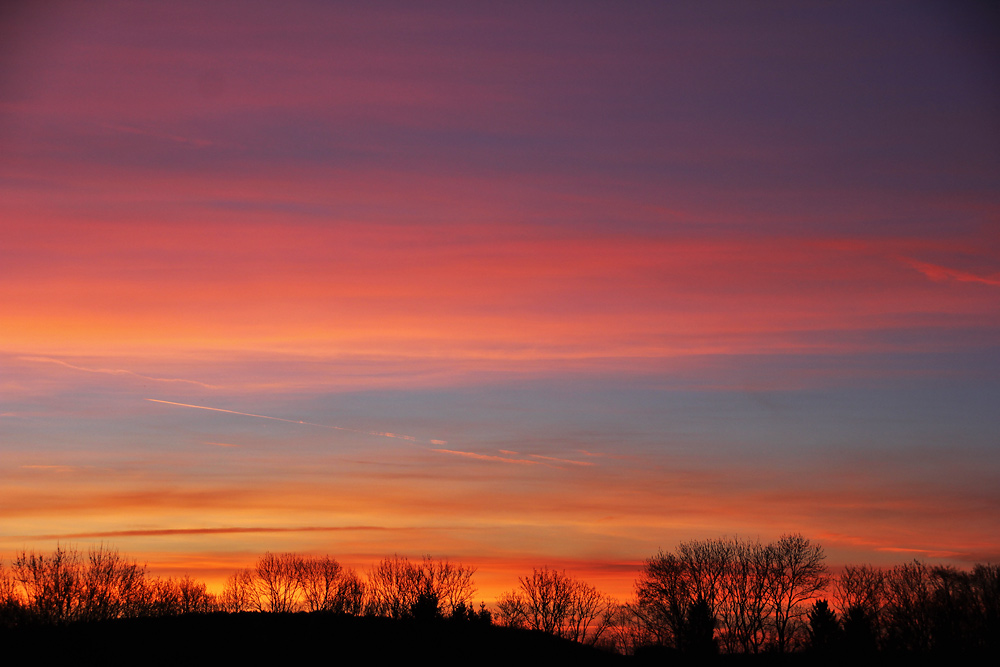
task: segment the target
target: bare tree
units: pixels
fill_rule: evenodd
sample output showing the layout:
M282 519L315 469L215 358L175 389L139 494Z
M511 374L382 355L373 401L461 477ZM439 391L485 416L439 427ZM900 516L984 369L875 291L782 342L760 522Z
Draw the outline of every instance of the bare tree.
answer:
M772 550L756 541L744 541L732 539L732 557L724 583L725 593L721 601L719 617L722 642L730 652L757 653L764 647L767 636L767 627L770 595L774 571Z
M611 645L615 651L623 655L634 655L636 648L657 643L657 638L648 630L648 625L643 618L641 607L635 602L614 605L609 611L609 620L607 634Z
M145 568L123 557L115 550L102 547L91 550L88 555L88 563L83 572L81 586L80 617L89 620L97 620L140 616L146 613L148 605Z
M797 631L803 627L804 605L822 591L829 581L822 548L800 535L785 535L772 545L733 537L682 542L674 553L661 552L647 561L636 584L638 615L661 644L692 652L713 651L715 635L726 651L756 653L769 645L783 652L790 647Z
M687 563L673 553L661 552L646 561L641 576L636 582L636 592L638 603L637 613L647 628L655 637L658 644L676 648L684 626L688 609L692 601L691 590L692 573Z
M304 609L310 611L326 611L358 615L364 608L365 586L353 570L346 570L334 559L328 556L305 558L295 553L273 554L268 552L261 556L253 568L239 570L230 576L217 602L202 591L188 590L186 594L196 608L217 607L230 612L247 611L276 612L289 612Z
M320 557L302 559L300 566L300 581L305 607L309 611L323 611L355 615L362 613L364 598L364 584L353 570L346 570L334 559L327 555Z
M499 624L507 627L518 628L523 628L527 626L527 608L524 596L519 591L509 591L501 594L497 601L498 617Z
M544 567L533 571L531 577L519 577L519 589L505 593L498 599L498 615L500 624L512 627L523 627L538 630L577 641L593 644L600 640L612 621L613 601L585 582L576 579L563 572Z
M579 580L573 580L570 607L570 613L563 625L562 636L571 640L592 645L598 643L612 621L611 617L615 603L613 599L603 594L591 585Z
M394 618L403 618L409 614L419 595L419 570L407 558L395 555L385 558L368 571L366 589L367 595L366 614Z
M16 627L22 620L25 610L21 601L13 575L3 567L2 561L0 561L0 629L7 627Z
M659 644L680 649L700 643L689 636L692 632L703 631L703 626L729 608L733 592L735 560L741 547L739 542L733 539L722 538L686 542L679 545L676 554L661 552L646 562L641 577L636 583L638 606L637 612ZM699 618L692 619L692 608L699 604Z
M971 612L974 617L974 625L971 633L980 637L984 647L995 651L1000 648L1000 564L976 564L970 575L972 590Z
M337 584L334 594L327 610L338 614L359 615L363 613L366 593L365 584L353 569L349 569L342 572Z
M178 583L171 578L154 577L147 579L144 592L144 607L148 616L167 616L181 614L182 610L181 592Z
M893 649L908 651L928 651L931 647L932 607L935 583L931 567L917 561L910 563L896 566L887 572L885 583L886 599L884 613L886 640Z
M569 615L572 602L573 586L571 578L562 572L544 567L540 570L535 568L531 577L519 577L521 591L524 595L528 626L533 629L541 630L550 634L560 634L563 623Z
M881 639L883 632L883 612L886 600L886 572L880 568L865 564L865 565L846 565L835 581L833 592L835 601L843 619L845 641L856 651L862 652L874 650Z
M692 604L698 600L704 601L713 616L717 614L717 609L728 594L727 582L731 567L739 547L739 540L724 538L689 541L678 545L678 556L687 574L687 597Z
M239 569L229 577L220 598L220 605L223 610L232 613L255 610L256 598L254 582L254 572L249 569Z
M17 600L16 585L14 580L10 573L4 567L2 561L0 561L0 605L9 603Z
M475 591L472 579L475 569L426 556L419 565L411 562L406 558L395 555L384 559L368 572L366 613L399 618L419 613L433 616L451 614L457 606L468 606Z
M26 611L33 617L44 622L59 624L80 620L99 620L142 616L156 614L178 613L173 604L173 588L160 580L148 577L144 566L119 554L116 550L100 546L90 550L85 559L79 551L58 546L51 555L22 551L14 560L13 579L19 584Z
M327 556L322 557L303 559L299 571L300 581L307 611L329 611L333 608L343 573L343 569L337 561Z
M420 585L425 596L432 596L438 600L440 613L450 616L457 607L469 607L476 589L472 582L475 569L452 563L445 560L436 561L431 556L425 556L420 569Z
M834 598L842 614L852 607L859 607L863 609L874 617L879 616L885 601L885 574L882 569L867 565L846 565L836 580L834 590Z
M83 562L79 552L58 546L51 556L22 551L14 558L13 567L14 579L20 584L27 604L37 618L45 622L60 624L76 620L79 614L82 588Z
M259 558L254 569L254 581L255 607L261 611L280 612L291 612L297 609L302 592L301 580L302 557L293 553L286 553L278 555L268 552Z
M821 546L812 543L800 534L782 536L777 543L769 546L773 572L769 579L771 585L770 600L775 632L775 646L779 652L785 652L789 647L792 631L801 623L806 611L804 605L818 596L826 587L829 582L828 569L823 562L825 557Z
M195 580L186 574L178 582L178 586L181 596L181 613L208 613L214 611L219 607L215 595L208 593L206 583Z

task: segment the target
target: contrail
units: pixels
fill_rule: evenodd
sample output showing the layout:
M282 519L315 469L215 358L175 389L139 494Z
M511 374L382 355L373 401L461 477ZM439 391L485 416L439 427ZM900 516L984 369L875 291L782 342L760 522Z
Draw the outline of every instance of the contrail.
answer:
M553 468L564 469L559 464L569 464L577 466L593 466L591 462L574 460L533 454L529 454L530 459L520 458L512 458L518 453L507 450L500 450L505 456L498 456L458 450L439 448L448 441L434 439L427 441L422 441L413 436L388 432L368 431L337 426L238 411L207 406L203 406L150 398L146 398L147 401L174 406L211 411L314 427L403 440L419 444L429 443L439 447L433 448L425 448L429 451L440 454L445 454L483 461L533 466L537 465ZM208 444L231 447L236 445L225 443L209 442Z
M581 466L593 466L594 463L586 461L580 461L556 457L534 454L527 455L533 458Z
M368 431L337 426L275 417L205 406L194 405L157 399L147 398L147 401L189 408L206 410L270 420L329 429L404 440L412 442L418 442L416 437L397 433Z
M194 384L209 389L216 389L220 387L197 381L180 378L166 378L143 375L126 369L114 369L90 368L74 365L62 360L45 357L22 356L17 359L28 361L58 364L71 369L85 372L94 373L116 375L128 375L145 380L160 382L174 382Z

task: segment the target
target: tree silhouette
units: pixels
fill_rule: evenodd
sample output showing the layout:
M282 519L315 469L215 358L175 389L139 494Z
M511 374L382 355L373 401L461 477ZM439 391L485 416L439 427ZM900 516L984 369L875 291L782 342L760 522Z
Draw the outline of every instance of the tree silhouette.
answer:
M972 590L972 599L970 603L970 612L974 619L971 636L980 638L982 648L995 654L1000 650L1000 564L976 564L970 575Z
M4 568L2 561L0 561L0 628L6 627L10 628L18 626L23 622L26 611L21 603L13 575Z
M233 613L252 610L256 596L254 590L254 575L251 569L240 569L233 573L227 580L220 598L220 605L226 612Z
M641 607L636 603L629 602L616 604L609 610L608 635L611 646L619 653L623 655L633 655L638 648L658 643L657 639L649 629L649 624L644 620Z
M63 625L78 621L94 621L203 612L216 610L216 601L203 584L186 576L179 580L156 578L147 575L145 567L109 548L102 546L91 549L85 556L77 550L58 547L49 555L22 550L15 558L9 575L0 576L0 605L6 604L9 610L17 606L19 617L46 624Z
M475 624L481 626L488 626L492 625L492 615L483 601L478 611L471 605L461 603L454 607L449 617L452 622Z
M854 605L845 611L843 624L844 646L851 655L865 655L875 652L878 647L877 620L873 617L868 609L860 605Z
M364 609L366 589L365 584L353 569L342 570L336 585L336 589L331 599L328 600L328 606L323 610L344 615L359 615L363 613Z
M688 609L693 601L692 596L694 575L688 563L676 555L662 552L646 561L641 577L636 583L638 606L637 612L646 626L655 636L659 644L677 648L679 639L683 632Z
M803 605L824 590L829 582L828 569L823 562L824 556L822 547L809 541L800 534L782 536L777 543L768 546L774 574L769 577L771 606L775 636L775 647L781 653L788 649L792 633L805 612Z
M310 611L330 610L334 604L343 574L343 568L336 560L327 556L317 558L302 559L299 568L299 578L306 609Z
M525 605L529 627L551 634L559 634L565 621L570 614L573 581L563 572L544 567L540 569L535 569L530 577L520 577L519 582L526 601Z
M887 646L897 651L918 652L928 651L932 645L931 623L934 582L931 570L928 566L917 561L895 566L887 573L885 582L886 602L884 610L885 616L885 639Z
M522 628L526 627L528 622L526 601L523 595L517 591L508 591L501 594L497 600L498 618L499 623L504 626L514 628Z
M440 608L440 601L438 595L431 588L426 588L419 592L415 601L411 606L408 615L413 618L422 621L432 620L439 618L443 618Z
M607 629L613 608L613 601L600 593L597 589L560 571L546 567L534 568L531 577L519 577L519 590L504 593L497 602L501 623L510 627L524 627L583 643L596 643Z
M456 606L469 604L476 589L471 581L475 569L443 561L438 561L427 555L419 565L411 562L406 558L396 555L383 559L368 572L366 614L399 618L410 616L415 608L425 615L430 613L429 605L434 604L433 615L450 615Z
M767 642L768 617L773 597L773 579L775 575L772 549L755 541L743 541L732 539L731 558L726 576L723 582L724 588L719 607L723 642L730 652L759 653Z
M756 541L722 538L681 543L675 553L662 552L647 561L636 585L640 616L662 645L681 649L691 628L692 608L698 600L707 610L707 616L716 620L717 637L727 651L757 653L766 647L781 651L788 651L802 626L806 603L823 590L829 581L822 548L800 535L784 535L777 542L766 545ZM705 618L704 609L696 612Z
M838 607L844 615L845 625L847 618L847 611L856 607L862 610L871 625L871 629L876 639L880 634L880 621L885 603L885 584L886 574L882 569L866 564L864 565L846 565L838 577L834 589L834 598Z
M13 563L13 577L21 586L27 603L38 619L45 622L59 624L78 619L81 601L83 561L78 551L67 550L58 545L51 556L23 551L17 555Z
M158 578L148 579L146 586L145 615L156 616L166 616L182 614L207 613L219 609L219 605L214 595L208 593L206 585L186 575L178 580L170 578Z
M682 632L678 639L678 649L687 655L704 657L718 652L718 645L714 637L717 621L705 599L699 598L688 608Z
M214 611L217 607L217 602L214 596L208 592L206 584L196 580L185 574L176 584L180 594L180 606L179 613L208 613Z
M843 632L836 614L830 607L827 600L821 599L814 602L808 614L810 642L809 646L812 651L819 654L828 655L832 653L841 645L843 638Z
M295 553L285 553L278 555L268 552L259 558L254 569L254 585L257 608L262 611L281 612L291 612L297 609L303 591L302 582L303 558Z

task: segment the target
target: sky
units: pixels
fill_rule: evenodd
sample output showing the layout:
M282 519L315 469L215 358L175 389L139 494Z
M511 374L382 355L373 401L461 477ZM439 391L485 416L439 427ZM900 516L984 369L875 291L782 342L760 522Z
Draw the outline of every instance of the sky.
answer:
M5 3L0 19L0 554L7 563L17 550L108 544L164 575L194 574L214 586L265 551L328 554L361 570L386 555L431 555L477 567L478 596L490 600L536 566L560 567L614 595L627 598L643 560L688 540L730 536L766 541L797 531L824 546L829 564L924 561L960 565L1000 560L1000 58L996 12L972 2L426 2L102 2Z

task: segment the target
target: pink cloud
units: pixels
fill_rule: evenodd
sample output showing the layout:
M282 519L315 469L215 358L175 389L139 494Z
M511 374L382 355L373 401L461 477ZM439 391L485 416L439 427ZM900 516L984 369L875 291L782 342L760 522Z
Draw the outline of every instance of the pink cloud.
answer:
M934 281L941 282L952 281L961 282L978 283L995 286L1000 286L1000 274L984 277L965 271L945 267L905 257L900 259Z

